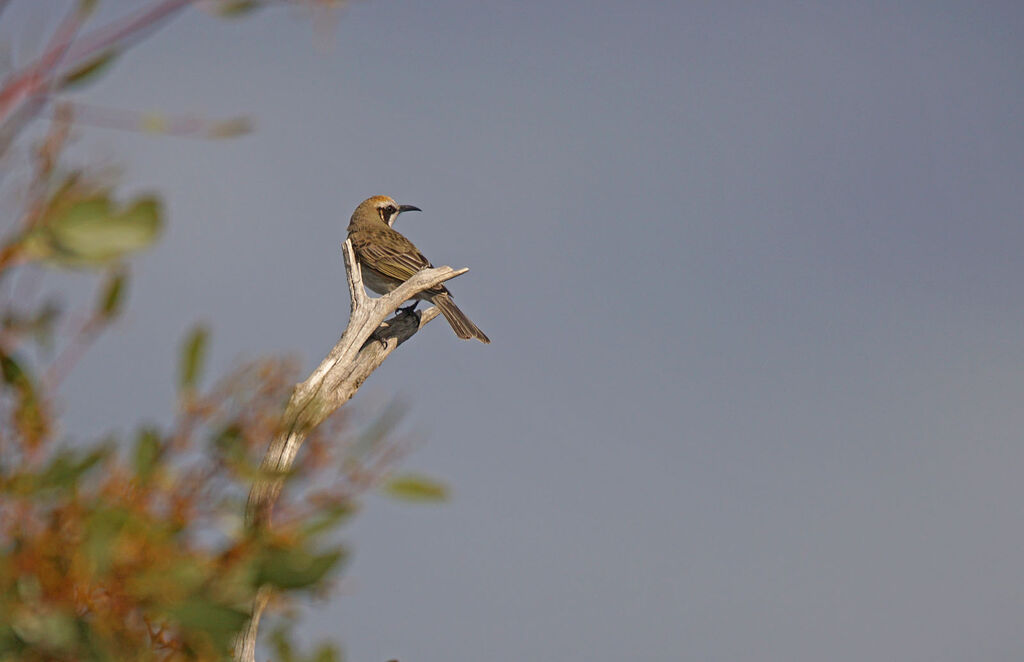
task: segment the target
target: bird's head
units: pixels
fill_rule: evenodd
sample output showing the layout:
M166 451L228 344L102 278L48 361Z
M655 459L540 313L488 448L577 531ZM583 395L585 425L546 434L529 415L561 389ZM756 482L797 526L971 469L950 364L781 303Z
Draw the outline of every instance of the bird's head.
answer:
M421 211L418 207L411 205L399 205L390 196L376 195L365 200L357 207L352 216L352 221L361 220L379 219L389 226L393 225L399 214L408 211Z

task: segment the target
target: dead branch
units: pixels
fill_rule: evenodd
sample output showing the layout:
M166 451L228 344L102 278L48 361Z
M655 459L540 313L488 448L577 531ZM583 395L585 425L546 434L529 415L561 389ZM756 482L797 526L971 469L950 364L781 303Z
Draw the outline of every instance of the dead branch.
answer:
M365 291L360 270L350 242L346 240L343 247L352 312L348 325L338 342L306 380L296 385L285 410L280 431L270 444L261 464L261 474L270 477L257 480L251 488L245 520L251 529L269 525L273 507L284 485L285 476L292 466L301 445L310 432L339 407L350 399L369 375L399 346L440 313L435 306L418 313L400 313L389 319L404 302L421 292L467 272L466 268L455 270L447 266L422 270L394 291L378 298L370 298ZM270 588L262 587L254 601L249 622L236 641L235 658L236 662L253 662L260 618L271 596Z

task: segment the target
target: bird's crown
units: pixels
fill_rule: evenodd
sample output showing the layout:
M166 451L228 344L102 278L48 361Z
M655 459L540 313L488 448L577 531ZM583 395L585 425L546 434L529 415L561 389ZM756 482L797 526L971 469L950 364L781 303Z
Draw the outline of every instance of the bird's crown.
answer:
M389 206L397 206L397 204L393 198L385 195L375 195L365 200L360 206L367 205L375 208L379 208Z

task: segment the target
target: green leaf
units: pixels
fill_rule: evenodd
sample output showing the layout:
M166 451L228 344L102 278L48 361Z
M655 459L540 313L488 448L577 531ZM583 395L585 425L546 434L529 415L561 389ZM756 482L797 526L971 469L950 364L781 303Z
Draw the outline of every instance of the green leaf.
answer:
M52 349L55 324L62 310L59 304L53 301L47 301L41 308L29 327L30 332L41 347L47 350Z
M227 651L231 644L235 635L248 620L248 612L198 597L194 597L168 610L168 614L184 629L206 633L219 651Z
M194 327L187 337L182 347L180 363L180 389L185 390L193 390L201 375L205 359L208 336L208 330L202 325Z
M325 643L320 646L311 658L311 662L336 662L341 659L339 650L333 645L329 643Z
M206 133L207 137L216 139L225 138L233 138L252 132L252 124L248 117L236 117L212 123Z
M289 637L287 630L281 627L277 627L270 635L270 640L275 652L277 661L280 662L295 662L296 658L294 647Z
M200 562L194 555L185 555L172 561L168 557L177 552L177 539L163 536L166 531L149 530L145 535L156 547L163 548L164 552L155 554L153 559L161 559L158 564L144 566L135 570L128 582L128 589L135 598L144 602L154 601L161 604L169 605L192 598L210 587L210 582L222 580L220 575L213 576L208 565ZM224 602L222 593L217 592L218 601Z
M6 354L0 354L0 373L2 373L3 379L7 385L20 388L28 381L26 374L15 360Z
M115 271L110 274L105 284L99 301L98 312L101 317L110 320L114 319L120 312L122 306L123 298L127 276L125 272L121 271Z
M239 17L253 10L260 8L263 3L256 0L228 0L221 3L218 8L218 12L221 16L233 18Z
M5 311L2 322L3 330L13 336L23 334L31 337L45 350L52 349L55 322L61 311L61 307L52 299L43 304L34 312L22 314L12 310Z
M259 584L268 584L284 590L306 588L317 584L346 554L342 548L318 556L300 548L287 548L276 547L266 550L261 561L257 575Z
M27 646L17 635L9 623L4 622L0 622L0 660L5 661L23 659L18 653L22 653Z
M337 662L343 659L340 651L333 644L327 643L321 644L314 653L307 656L300 653L291 639L290 632L292 628L290 623L288 626L280 625L271 632L269 639L275 654L274 659L278 662Z
M405 474L388 480L382 487L383 492L397 499L413 502L436 502L448 500L449 495L449 489L444 483L419 474Z
M140 119L140 129L148 133L159 134L167 133L170 123L167 117L163 113L157 112L149 112L142 115Z
M141 197L119 214L114 213L108 200L87 201L80 203L80 207L61 219L52 226L58 241L84 259L104 260L149 246L157 237L161 224L161 208L159 200L153 197Z
M3 383L12 389L15 393L13 414L12 419L23 444L29 448L35 447L48 433L49 421L38 396L34 381L28 372L10 356L0 351L0 372L3 378Z
M94 12L98 5L98 0L80 0L78 10L79 17L83 19L86 18Z
M245 436L240 423L236 421L231 421L212 434L210 440L214 451L220 456L230 461L238 461L244 459L245 451Z
M61 266L102 266L118 259L129 253L148 247L156 240L162 225L162 214L159 200L151 196L139 197L123 211L116 210L107 191L73 200L74 191L62 190L55 197L35 229L25 238L24 251L31 257L46 259Z
M150 426L139 431L134 451L134 468L139 479L145 481L150 477L163 451L163 445L158 431Z
M342 502L320 507L303 528L305 535L309 537L318 536L335 528L352 516L355 512L354 504Z
M20 638L28 643L51 651L72 649L77 640L78 632L76 619L72 613L53 610L35 611L26 609L16 612L11 622L11 627Z
M103 446L84 454L79 451L68 449L61 450L56 454L47 467L37 478L37 489L73 489L87 472L111 454L111 448Z
M109 50L101 54L65 75L60 81L59 86L64 89L79 87L91 82L109 69L114 60L119 54L116 50Z
M23 574L16 579L15 586L19 597L22 602L32 604L39 603L43 595L42 585L38 577L34 574Z

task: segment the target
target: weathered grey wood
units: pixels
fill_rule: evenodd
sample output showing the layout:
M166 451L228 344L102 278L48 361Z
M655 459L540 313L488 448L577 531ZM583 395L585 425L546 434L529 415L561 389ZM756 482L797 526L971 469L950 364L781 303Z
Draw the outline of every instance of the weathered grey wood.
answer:
M246 524L250 527L267 526L272 509L284 485L284 475L289 471L302 444L310 431L351 398L365 380L391 352L439 314L437 307L430 307L416 314L400 314L387 320L404 302L421 292L467 272L466 268L455 270L447 266L422 270L394 291L378 298L371 298L365 292L359 267L350 242L346 239L343 248L351 306L350 320L339 341L307 379L294 387L283 417L282 432L271 441L261 464L261 474L265 476L253 483L247 503ZM255 598L249 623L236 640L234 657L237 662L255 662L255 650L260 619L271 595L269 587L262 587Z

